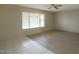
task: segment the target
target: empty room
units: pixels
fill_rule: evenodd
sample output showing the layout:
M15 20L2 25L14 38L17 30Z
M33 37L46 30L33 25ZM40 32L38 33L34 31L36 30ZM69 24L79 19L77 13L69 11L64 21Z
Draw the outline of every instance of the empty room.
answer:
M79 54L79 4L0 4L0 54Z

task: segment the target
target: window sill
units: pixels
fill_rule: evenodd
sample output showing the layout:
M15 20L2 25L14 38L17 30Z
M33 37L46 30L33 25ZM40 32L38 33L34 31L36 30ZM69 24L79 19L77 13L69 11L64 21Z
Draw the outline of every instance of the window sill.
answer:
M46 27L35 27L37 28L33 28L21 29L24 30L33 29L37 29L44 28Z

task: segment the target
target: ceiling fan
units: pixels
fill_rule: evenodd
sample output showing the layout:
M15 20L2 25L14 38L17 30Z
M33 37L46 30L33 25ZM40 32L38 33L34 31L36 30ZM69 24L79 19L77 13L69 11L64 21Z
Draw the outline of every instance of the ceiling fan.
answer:
M63 6L60 4L50 4L49 8L47 9L50 9L54 7L56 9L58 9Z

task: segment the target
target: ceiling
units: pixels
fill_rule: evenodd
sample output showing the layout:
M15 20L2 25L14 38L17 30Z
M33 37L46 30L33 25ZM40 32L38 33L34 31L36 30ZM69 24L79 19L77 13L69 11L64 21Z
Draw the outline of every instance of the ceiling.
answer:
M62 4L63 6L58 9L52 8L53 9L48 9L50 5L51 4L19 4L19 6L22 6L32 8L43 10L48 11L55 12L59 11L63 11L70 10L79 9L79 4Z

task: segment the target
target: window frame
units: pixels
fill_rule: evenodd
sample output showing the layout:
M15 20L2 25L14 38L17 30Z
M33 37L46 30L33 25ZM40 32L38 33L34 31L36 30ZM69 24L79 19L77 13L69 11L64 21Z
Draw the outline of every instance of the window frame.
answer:
M23 12L22 15L22 29L32 29L30 25L30 14L34 13L32 12ZM33 14L38 14L39 16L39 27L32 27L35 28L41 28L45 27L45 15L44 13L35 13ZM28 28L23 28L23 13L27 13L28 15ZM40 18L42 14L44 18L43 20L44 24L42 27L41 24L41 19Z

